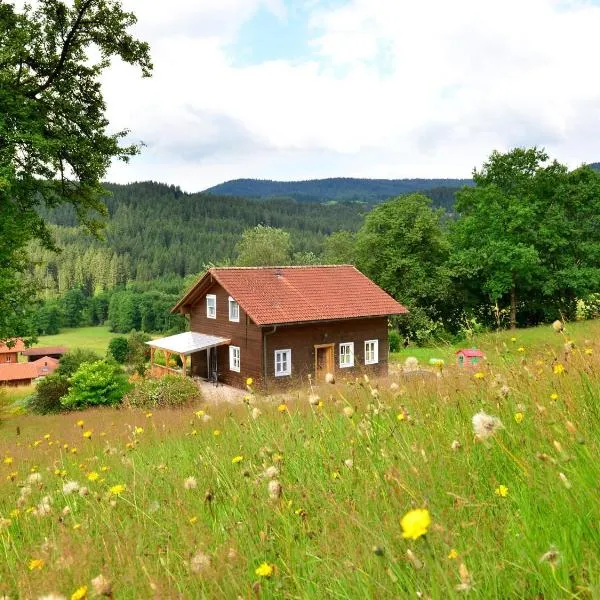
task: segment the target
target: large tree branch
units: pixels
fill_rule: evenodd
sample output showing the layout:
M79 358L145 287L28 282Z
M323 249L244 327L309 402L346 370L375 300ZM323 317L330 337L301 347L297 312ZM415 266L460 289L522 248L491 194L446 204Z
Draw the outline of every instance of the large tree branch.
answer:
M31 92L26 95L30 98L34 98L52 85L55 79L59 76L68 57L73 43L76 37L84 16L94 1L95 0L85 0L77 14L77 16L65 39L57 65L55 67L43 84Z

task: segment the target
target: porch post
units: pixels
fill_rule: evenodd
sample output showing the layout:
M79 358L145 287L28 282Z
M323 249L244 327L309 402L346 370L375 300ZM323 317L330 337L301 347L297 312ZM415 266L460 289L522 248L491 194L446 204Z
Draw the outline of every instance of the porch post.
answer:
M150 373L152 376L154 369L155 347L151 346L151 364Z
M186 355L182 353L180 356L182 362L183 370L183 377L186 377L186 365L187 357Z
M169 369L170 353L171 352L165 351L164 350L165 360L165 365L167 369Z

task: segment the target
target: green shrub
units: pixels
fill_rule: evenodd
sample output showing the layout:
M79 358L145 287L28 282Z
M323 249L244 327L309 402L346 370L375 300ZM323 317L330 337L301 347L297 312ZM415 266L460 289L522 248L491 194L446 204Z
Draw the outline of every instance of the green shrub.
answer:
M91 363L101 360L101 357L93 351L85 348L77 348L68 352L61 357L58 369L55 373L65 376L67 378L71 377L83 363Z
M388 337L390 352L396 352L400 351L401 343L401 337L398 331L394 329L390 331Z
M194 381L188 378L175 375L167 375L160 378L149 378L141 380L127 396L124 400L126 406L139 408L179 407L202 399L201 393Z
M114 358L119 364L123 364L127 361L129 350L128 342L126 337L122 336L117 336L112 338L109 344L108 349L108 354Z
M63 411L64 407L61 403L61 399L69 393L69 382L66 376L55 373L46 377L38 383L35 392L30 398L27 405L30 411L40 414L48 414L57 413Z
M133 366L135 371L140 375L144 375L146 368L146 363L150 356L150 347L144 342L151 341L151 335L141 332L134 331L129 334L127 341L128 345L128 351L127 362Z
M80 409L92 406L107 405L114 405L119 403L130 388L127 378L117 364L104 360L100 360L92 363L82 363L78 369L69 380L71 386L68 395L62 398L61 403L66 409Z

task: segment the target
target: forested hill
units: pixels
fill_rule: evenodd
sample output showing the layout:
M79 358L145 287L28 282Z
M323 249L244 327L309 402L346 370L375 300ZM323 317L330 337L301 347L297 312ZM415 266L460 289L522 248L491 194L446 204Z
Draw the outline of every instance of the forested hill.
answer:
M346 178L331 178L327 179L288 182L250 179L239 179L226 182L205 190L205 193L253 198L292 198L300 202L357 201L377 203L396 196L414 192L432 192L441 200L439 204L451 209L454 191L459 188L473 183L470 179L368 179Z
M177 187L150 182L123 185L105 184L112 194L105 199L110 214L105 232L106 241L98 241L78 229L72 209L60 208L43 213L54 226L55 235L62 252L58 254L38 250L33 257L32 268L50 295L64 292L73 287L81 287L90 293L134 281L143 282L162 277L180 277L201 271L207 263L232 260L235 256L235 247L245 229L261 224L284 229L290 232L295 253L321 252L324 238L337 230L358 230L369 207L355 202L331 205L314 203L300 203L293 200L254 200L202 194L187 194Z

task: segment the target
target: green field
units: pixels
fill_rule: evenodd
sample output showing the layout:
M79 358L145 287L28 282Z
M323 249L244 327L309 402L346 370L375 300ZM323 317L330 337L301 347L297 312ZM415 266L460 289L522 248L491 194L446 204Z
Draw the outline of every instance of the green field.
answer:
M538 350L543 347L556 352L561 352L567 340L575 340L582 346L586 340L598 339L600 335L600 320L568 323L563 334L555 334L549 325L545 325L512 331L508 330L495 333L487 333L475 335L469 340L455 344L444 343L426 347L411 346L391 355L392 360L403 361L410 356L416 357L422 364L426 364L432 358L440 358L446 361L447 365L454 364L456 350L463 348L478 348L484 351L488 360L496 364L501 363L516 356L522 358L526 357L530 350ZM523 348L524 352L516 352L519 348Z
M252 395L248 405L207 405L176 410L137 411L108 409L48 417L15 415L0 425L0 597L35 598L47 594L94 596L100 574L115 598L259 598L263 599L448 598L600 598L600 407L600 346L596 323L579 324L569 332L576 349L565 354L563 338L548 327L518 335L501 353L513 359L487 362L476 372L451 368L434 381L404 380L400 374L378 383L359 380L296 393L285 405ZM482 410L501 420L503 427L473 427L472 417ZM420 510L420 528L410 528L402 519L413 510Z
M97 352L102 355L106 354L110 340L118 334L109 331L108 326L96 326L98 327L67 328L63 329L58 335L40 336L37 343L33 346L65 346L70 349L79 348L88 348Z

